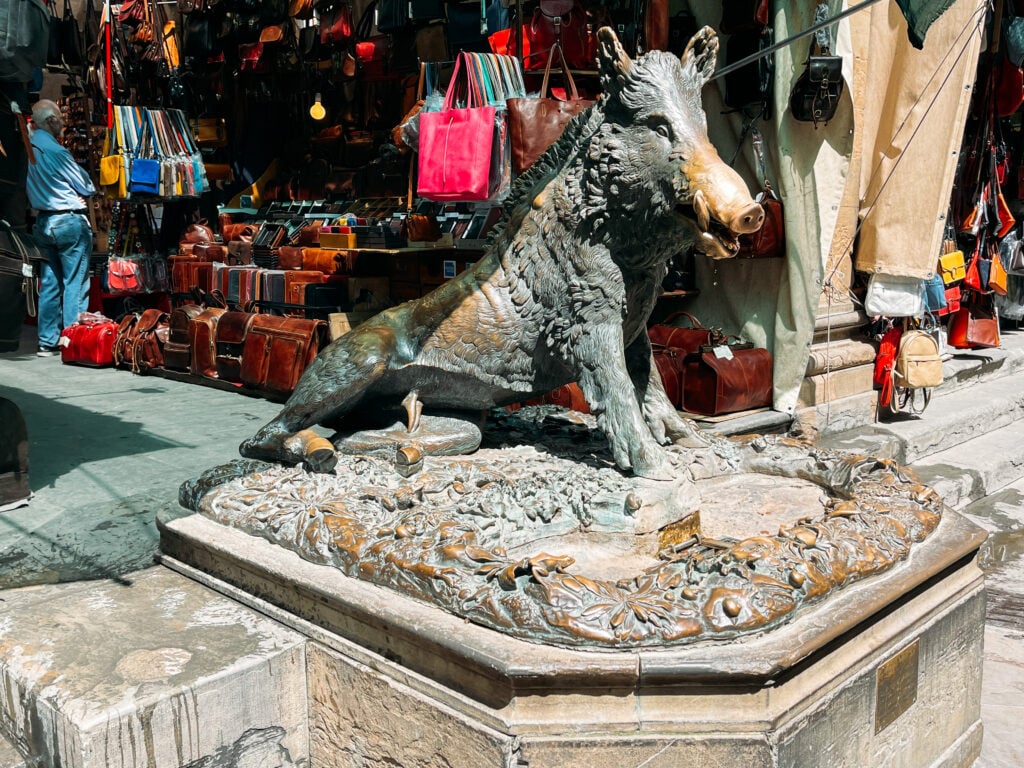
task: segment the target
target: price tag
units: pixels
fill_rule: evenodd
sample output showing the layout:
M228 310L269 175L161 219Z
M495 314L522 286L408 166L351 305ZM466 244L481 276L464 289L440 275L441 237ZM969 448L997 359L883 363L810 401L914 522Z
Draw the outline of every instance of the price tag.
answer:
M721 359L729 360L733 359L733 354L728 345L722 345L714 347L713 352L716 358Z
M31 264L27 262L22 262L22 273L24 277L34 277L34 272L33 268Z

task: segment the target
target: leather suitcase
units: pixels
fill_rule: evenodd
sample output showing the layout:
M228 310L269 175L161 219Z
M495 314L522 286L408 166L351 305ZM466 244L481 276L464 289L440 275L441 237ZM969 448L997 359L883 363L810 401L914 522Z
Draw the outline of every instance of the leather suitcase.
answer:
M244 385L270 394L285 397L291 393L306 367L314 360L322 346L328 341L328 327L324 321L282 317L262 314L255 316L245 337L240 378Z
M204 376L208 378L217 378L216 359L216 330L220 317L228 311L219 307L212 307L204 310L189 322L189 339L191 351L190 368L191 374Z
M191 362L191 344L190 329L191 321L202 312L203 308L195 304L186 304L173 310L170 315L167 341L164 346L164 364L166 368L176 370L189 371Z
M739 348L730 346L731 358L717 356L713 350L721 347L702 347L700 352L687 358L684 368L683 383L683 409L688 412L709 415L732 413L772 405L772 359L768 350L757 348Z
M113 348L119 324L111 320L107 322L93 323L75 323L62 330L59 343L62 363L99 367L113 365Z
M241 381L241 371L243 352L246 337L256 315L252 313L229 311L220 316L216 329L216 364L217 378L236 383Z
M677 410L682 408L683 390L683 377L687 354L683 349L675 347L667 347L652 343L653 358L662 382L664 389L669 400Z

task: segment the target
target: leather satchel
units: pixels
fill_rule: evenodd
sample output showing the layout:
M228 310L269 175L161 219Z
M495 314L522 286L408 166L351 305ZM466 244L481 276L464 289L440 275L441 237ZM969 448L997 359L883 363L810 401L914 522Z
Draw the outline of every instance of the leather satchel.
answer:
M683 386L683 409L688 412L707 415L717 415L738 412L772 405L772 356L766 349L738 346L719 345L702 347L699 353L687 359L684 367Z
M687 355L682 349L670 347L652 343L653 358L666 394L673 406L677 409L681 409L683 391L682 387L684 368Z
M216 330L220 317L228 311L222 307L209 307L201 312L189 321L189 343L191 354L189 369L192 374L212 378L217 378L216 355Z
M544 72L539 98L513 98L506 101L508 113L508 129L511 143L512 169L517 174L523 173L559 138L567 125L575 116L595 102L580 98L574 81L567 65L561 45L555 44L551 49ZM547 96L551 70L556 52L560 58L563 76L568 87L568 100L563 101Z
M59 343L62 363L98 367L113 365L113 348L119 324L111 320L98 322L84 323L77 322L61 330Z
M256 315L246 312L228 311L221 315L218 321L216 329L216 366L217 378L226 381L237 383L241 381L241 371L243 352L246 337Z
M790 110L794 118L799 121L814 123L815 128L821 123L825 124L834 117L844 85L842 74L842 57L830 55L825 50L823 55L815 54L816 43L812 43L811 51L806 62L805 69L796 82L790 95Z
M962 300L960 308L951 318L948 330L948 345L959 349L996 348L1000 345L998 322L989 300L975 294L969 294L970 298Z
M113 363L119 367L129 367L131 362L130 349L134 335L134 330L140 316L140 313L130 312L124 315L119 322L112 350Z
M144 311L134 326L134 331L129 348L131 370L135 373L143 373L153 369L163 367L164 362L163 353L163 348L168 336L168 314L160 309L152 308Z
M191 321L203 312L203 308L195 304L186 304L174 309L170 314L167 340L164 346L164 366L169 369L184 371L189 371L191 363L191 338L190 331Z
M295 387L307 366L313 361L328 338L328 326L324 321L298 318L288 318L261 314L253 317L245 337L239 380L246 386L274 396L287 397Z

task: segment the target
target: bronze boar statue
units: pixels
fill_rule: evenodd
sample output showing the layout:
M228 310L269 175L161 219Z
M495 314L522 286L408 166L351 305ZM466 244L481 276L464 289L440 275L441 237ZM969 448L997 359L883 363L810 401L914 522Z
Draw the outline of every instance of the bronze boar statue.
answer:
M305 372L280 414L239 447L243 456L305 465L315 471L333 471L337 458L328 440L309 440L313 424L336 426L343 416L395 405L414 392L425 407L474 411L518 402L577 381L620 468L657 480L673 476L665 443L704 444L696 425L681 417L667 398L654 364L646 327L672 256L691 245L714 259L736 255L738 235L758 230L765 216L740 177L721 160L708 138L700 91L714 71L719 45L715 32L706 26L692 38L681 58L657 50L631 60L610 28L598 31L601 99L576 118L544 156L515 182L484 257L471 268L424 297L384 311L326 347Z

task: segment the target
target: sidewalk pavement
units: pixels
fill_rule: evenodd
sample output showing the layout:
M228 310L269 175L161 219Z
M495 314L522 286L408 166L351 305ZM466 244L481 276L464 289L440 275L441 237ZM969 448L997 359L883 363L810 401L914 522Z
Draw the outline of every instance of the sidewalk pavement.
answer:
M122 370L62 366L59 357L37 358L34 328L26 328L19 352L0 354L0 396L11 400L21 409L27 424L30 449L30 483L34 496L27 506L0 514L0 616L4 610L4 589L61 582L121 578L153 564L159 541L155 520L158 512L176 514L178 485L204 470L237 457L237 445L279 412L279 404L237 393L153 376L138 376ZM1024 665L1017 653L1024 635L1024 622L992 621L992 610L986 628L985 676L983 690L984 748L976 768L1018 768L1024 764L1024 739L1019 728L1024 699L1018 685L1024 677ZM990 497L995 505L1013 505L1012 513L1019 518L1024 481ZM1003 560L991 546L981 562L998 582ZM1020 547L1017 535L997 545Z

